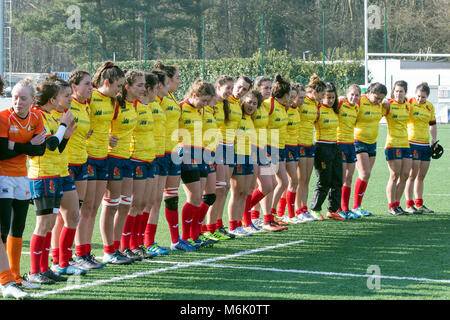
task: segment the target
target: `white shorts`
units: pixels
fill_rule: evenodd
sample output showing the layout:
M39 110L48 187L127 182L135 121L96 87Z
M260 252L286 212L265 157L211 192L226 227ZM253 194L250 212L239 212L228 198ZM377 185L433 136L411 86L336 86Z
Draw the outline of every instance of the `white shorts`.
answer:
M31 199L30 187L30 183L28 177L20 177L0 176L0 198L5 198L21 200L27 200Z

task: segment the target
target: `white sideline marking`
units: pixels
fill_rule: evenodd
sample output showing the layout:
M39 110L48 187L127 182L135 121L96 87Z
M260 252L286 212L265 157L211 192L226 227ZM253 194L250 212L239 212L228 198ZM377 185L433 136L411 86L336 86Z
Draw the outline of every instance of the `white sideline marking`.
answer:
M390 276L367 274L363 274L341 273L333 272L313 271L307 270L285 269L274 268L260 267L238 266L225 265L219 264L214 264L198 262L192 262L191 265L199 265L207 267L220 268L225 268L245 270L264 271L276 272L281 273L294 273L307 274L320 275L331 276L350 277L367 278L367 277L384 279L401 280L405 280L427 282L446 283L450 283L450 280L442 279L434 279L424 278L408 277ZM143 261L154 263L164 263L164 261L143 260ZM165 263L179 264L183 264L176 262L167 262Z
M214 262L246 255L282 247L295 244L304 243L304 240L299 240L286 243L260 248L238 252L237 253L224 256L206 259L192 262L180 263L173 266L142 272L132 274L108 279L99 280L92 282L79 285L73 285L58 289L36 293L31 294L32 297L43 297L48 295L57 294L62 292L85 288L104 284L119 281L136 278L137 277L159 273L161 272L174 270L187 267L194 265L200 265L205 263Z

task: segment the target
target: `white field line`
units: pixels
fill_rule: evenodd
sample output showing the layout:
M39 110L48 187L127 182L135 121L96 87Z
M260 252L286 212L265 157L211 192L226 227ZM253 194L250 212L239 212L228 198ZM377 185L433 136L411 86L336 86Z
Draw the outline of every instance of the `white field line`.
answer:
M204 263L212 263L214 262L246 255L286 246L293 245L306 242L303 240L297 240L299 241L294 241L261 248L238 252L237 253L224 256L206 259L192 262L180 263L173 266L142 272L132 274L123 276L115 277L108 279L98 280L93 282L77 285L70 285L66 287L58 289L36 293L31 294L32 297L42 297L67 291L75 290L104 284L131 279L142 276L156 274L162 272L174 270Z
M217 264L197 262L193 262L189 265L195 265L216 268L224 268L245 270L264 271L283 273L287 273L310 274L314 275L335 276L346 277L369 278L374 278L398 280L404 280L425 282L446 283L450 283L450 279L433 279L425 278L409 277L389 276L385 275L365 274L340 273L334 272L313 271L307 270L285 269L274 268L258 267L240 266L236 266ZM153 260L143 260L151 263L163 263L180 264L184 264L177 262L168 262Z

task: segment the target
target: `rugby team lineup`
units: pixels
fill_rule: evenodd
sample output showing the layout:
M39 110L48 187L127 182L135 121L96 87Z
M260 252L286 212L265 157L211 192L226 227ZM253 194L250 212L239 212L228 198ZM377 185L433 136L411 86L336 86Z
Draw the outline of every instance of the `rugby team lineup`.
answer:
M38 84L29 79L19 81L12 90L12 107L0 112L0 219L2 243L0 247L0 278L4 298L30 298L28 291L66 279L71 275L83 275L94 269L102 269L108 264L128 264L177 251L192 252L219 242L265 232L288 232L288 225L331 219L342 221L372 216L370 208L365 209L362 204L376 157L380 120L385 117L387 125L387 137L384 151L389 174L386 184L386 213L394 216L434 212L424 204L424 180L432 159L440 159L444 149L439 145L433 104L428 101L430 87L425 82L412 89L402 80L394 83L392 93L380 82L371 83L364 91L356 84L350 85L343 96L339 96L335 85L312 74L306 87L289 81L278 72L272 77L262 76L252 79L244 75L235 78L227 75L219 75L213 83L200 79L194 80L184 97L178 101L175 95L181 82L178 68L157 62L153 71L123 70L113 62L105 61L93 75L83 70L74 70L66 81L52 74ZM20 258L29 205L34 207L36 222L30 241L30 270L23 277L20 273ZM170 234L170 248L161 247L155 240L162 205ZM92 241L98 215L104 257L96 258L92 253ZM311 175L314 169L317 179L312 198L308 199ZM184 189L186 203L179 203L179 187ZM223 215L227 214L228 226L224 226ZM402 209L402 196L406 201ZM350 205L352 190L354 198Z

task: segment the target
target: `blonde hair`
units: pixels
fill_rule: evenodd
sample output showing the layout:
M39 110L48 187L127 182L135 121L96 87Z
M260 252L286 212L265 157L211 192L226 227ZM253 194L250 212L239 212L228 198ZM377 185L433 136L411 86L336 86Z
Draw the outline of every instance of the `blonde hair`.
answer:
M21 88L25 87L29 89L31 98L32 97L34 97L36 93L34 83L35 81L31 78L27 77L27 78L20 80L13 88L11 92L12 92Z

